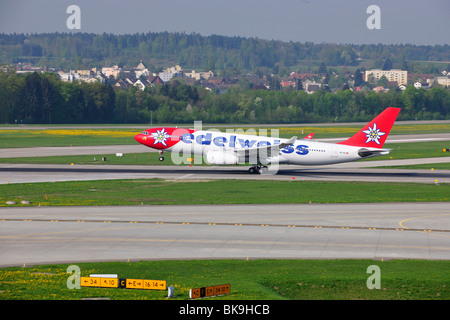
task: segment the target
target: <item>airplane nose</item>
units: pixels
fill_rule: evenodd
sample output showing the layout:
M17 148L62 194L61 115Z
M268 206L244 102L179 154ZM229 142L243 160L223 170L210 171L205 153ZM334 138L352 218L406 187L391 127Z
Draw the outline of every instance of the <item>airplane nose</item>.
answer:
M137 142L142 143L142 134L140 133L136 135L135 134L134 138Z

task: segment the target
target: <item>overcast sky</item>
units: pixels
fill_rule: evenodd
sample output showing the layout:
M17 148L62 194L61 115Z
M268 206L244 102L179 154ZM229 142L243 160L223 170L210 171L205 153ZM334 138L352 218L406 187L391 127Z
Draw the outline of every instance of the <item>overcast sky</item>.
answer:
M174 32L199 33L203 35L217 34L231 36L257 37L262 39L322 43L373 43L394 44L405 43L423 45L450 44L450 0L220 0L38 0L0 0L0 33L80 32L125 34L167 31ZM69 30L66 23L71 14L65 12L70 5L76 5L80 8L81 30ZM366 12L369 5L377 5L380 9L380 29L369 29L366 22L372 14Z

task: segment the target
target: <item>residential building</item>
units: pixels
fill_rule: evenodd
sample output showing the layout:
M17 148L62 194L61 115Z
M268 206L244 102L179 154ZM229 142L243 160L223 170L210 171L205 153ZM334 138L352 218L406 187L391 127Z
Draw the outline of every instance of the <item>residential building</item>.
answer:
M112 76L114 79L118 78L119 75L122 71L121 67L120 69L116 64L116 66L110 67L103 67L101 71L103 74L104 75L108 78Z
M439 76L434 79L434 82L440 85L445 87L449 87L450 85L450 78L447 76Z
M151 74L149 70L148 71L147 67L143 64L142 59L139 64L135 69L135 75L138 80L141 76L147 77Z
M200 72L198 73L194 70L190 71L192 72L184 72L184 75L187 77L193 78L197 80L201 80L203 79L207 80L214 77L214 73L212 71L204 72Z
M21 74L37 72L39 73L40 72L42 73L46 71L46 66L45 68L34 66L30 63L18 63L16 67L16 74Z
M408 72L403 70L397 69L385 70L377 69L373 69L371 70L367 70L365 73L365 81L369 81L369 76L371 75L373 76L375 81L379 81L382 76L385 76L388 81L396 81L400 85L404 84L406 85L407 84L408 76Z
M321 84L319 83L307 81L302 83L304 91L310 94L314 93L314 92L319 90L321 88Z
M70 71L72 72L68 72L58 71L58 74L61 80L61 81L66 82L74 82L72 81L76 80L75 75L73 70Z
M159 78L164 82L168 82L173 78L182 76L183 74L182 68L178 65L176 65L176 66L168 68L164 70L158 74ZM156 74L153 74L153 76L156 76Z
M170 72L160 72L158 75L161 80L165 83L170 81L174 76L174 73Z
M176 66L167 68L168 69L163 70L163 72L165 72L175 74L180 74L182 73L182 69L181 66L177 65Z
M296 80L288 79L281 79L280 83L283 88L287 88L289 87L296 88L297 82Z
M319 76L318 74L308 73L300 73L292 72L289 77L289 78L301 80L313 80L314 78L318 78Z
M151 85L146 79L140 80L142 79L138 79L134 84L134 86L138 87L141 91L144 91L147 86L151 86Z
M76 73L80 75L81 77L85 77L88 78L92 76L93 75L93 71L91 70L76 70Z
M382 86L377 86L373 88L373 91L378 93L379 92L387 92L390 90L386 88L385 88Z
M140 62L138 65L135 69L138 70L143 70L147 69L145 65L143 63L141 59Z
M163 80L158 76L156 75L150 75L152 76L148 76L147 79L152 85L153 87L156 84L164 84Z
M421 88L428 89L429 87L429 83L427 82L420 82L418 81L414 83L414 87L418 89Z
M115 87L119 88L126 89L129 87L129 83L123 80L124 79L120 79L116 82Z
M88 83L96 83L100 81L96 78L94 77L90 77L85 79L84 79L81 81Z

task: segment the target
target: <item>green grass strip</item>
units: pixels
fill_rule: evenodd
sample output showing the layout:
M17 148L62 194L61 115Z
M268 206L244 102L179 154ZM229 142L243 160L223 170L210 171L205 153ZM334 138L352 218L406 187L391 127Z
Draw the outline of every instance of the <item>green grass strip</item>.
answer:
M175 288L175 300L189 300L189 289L229 283L231 290L230 294L207 299L221 299L244 300L248 299L295 300L416 300L450 300L450 286L448 280L450 269L450 261L399 260L385 261L363 260L194 260L190 261L149 261L127 262L83 263L75 264L80 268L81 276L97 273L117 273L119 278L158 280L165 280ZM84 298L108 298L112 300L166 300L167 291L82 287L78 289L69 289L67 285L68 273L68 265L48 265L28 267L13 267L0 269L0 300L78 300ZM379 267L380 289L367 287L367 281L372 274L368 269L372 264Z
M432 181L428 184L402 183L350 182L306 181L292 180L281 181L261 180L248 180L174 181L157 179L147 180L108 180L9 184L0 185L0 206L8 206L5 201L16 201L18 206L22 200L31 201L31 205L59 206L117 205L208 204L250 204L261 203L265 204L290 203L352 203L397 202L431 202L450 201L450 184L437 184Z

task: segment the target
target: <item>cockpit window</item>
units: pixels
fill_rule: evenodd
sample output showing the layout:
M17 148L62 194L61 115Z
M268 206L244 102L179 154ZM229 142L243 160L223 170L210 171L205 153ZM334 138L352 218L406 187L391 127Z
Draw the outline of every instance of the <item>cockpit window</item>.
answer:
M148 132L147 131L143 131L142 134L144 135L148 135Z

